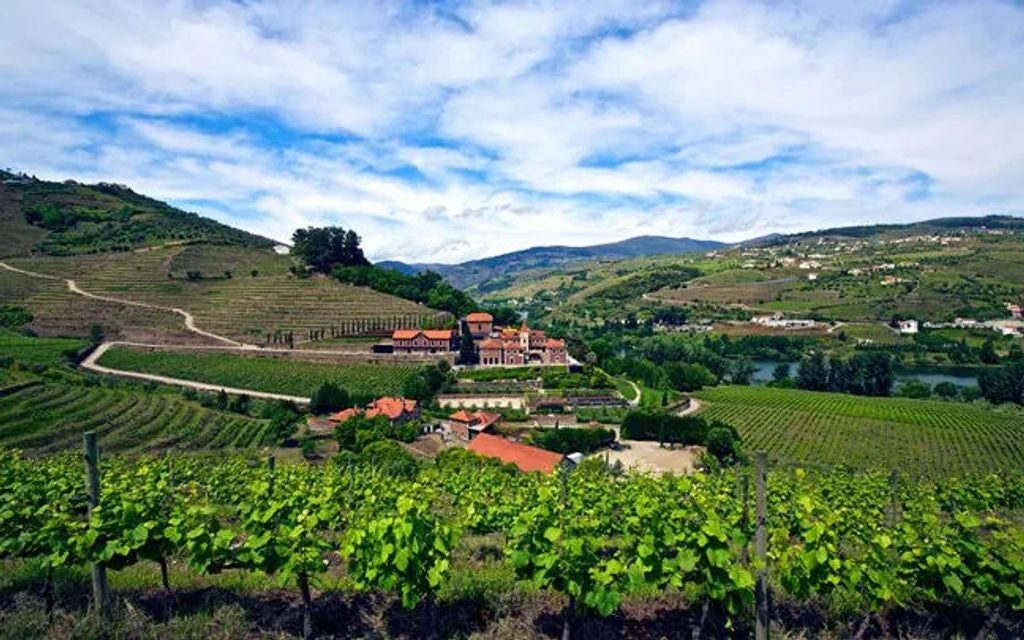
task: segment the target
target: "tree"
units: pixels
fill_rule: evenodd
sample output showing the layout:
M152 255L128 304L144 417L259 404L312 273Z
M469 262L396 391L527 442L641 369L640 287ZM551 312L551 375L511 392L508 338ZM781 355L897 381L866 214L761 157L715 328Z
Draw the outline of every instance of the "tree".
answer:
M790 380L790 364L785 362L777 364L773 371L772 376L773 381L780 384Z
M310 399L310 412L314 414L320 414L332 412L352 407L351 398L347 391L336 384L332 382L327 381L322 383Z
M829 385L829 367L828 362L824 355L821 351L814 351L807 357L802 360L798 369L796 383L797 387L802 389L822 391L828 389Z
M104 340L105 334L103 327L95 324L90 326L89 334L90 336L90 341L94 343L100 343Z
M978 378L979 387L982 395L991 402L996 403L1009 402L1019 404L1024 404L1024 361L1019 360L1008 366L987 368L980 371Z
M1015 343L1010 346L1008 354L1007 359L1011 361L1020 361L1024 360L1024 351L1020 344Z
M932 389L930 385L924 382L916 380L908 380L899 390L899 395L910 398L924 399L930 397L932 393Z
M462 364L475 364L477 359L477 354L474 345L473 339L467 322L460 322L461 332L460 340L459 361Z
M999 357L996 352L993 340L989 337L983 344L980 350L979 356L982 362L986 364L999 364Z
M752 361L746 359L742 359L733 363L731 370L731 383L739 385L749 385L756 370L756 368Z
M323 273L330 273L334 265L351 266L369 266L369 262L365 257L360 246L361 239L354 231L335 226L311 227L296 230L293 234L292 254L300 258L312 268Z
M711 386L718 383L716 376L706 367L700 364L680 363L671 363L665 366L666 373L673 387L681 391L695 391L707 386Z
M705 438L705 442L708 452L721 462L726 462L733 458L736 452L736 447L737 441L732 431L725 427L716 425L709 430Z
M933 389L934 394L944 399L953 399L959 396L960 392L959 387L953 383L948 381L942 382L935 385Z

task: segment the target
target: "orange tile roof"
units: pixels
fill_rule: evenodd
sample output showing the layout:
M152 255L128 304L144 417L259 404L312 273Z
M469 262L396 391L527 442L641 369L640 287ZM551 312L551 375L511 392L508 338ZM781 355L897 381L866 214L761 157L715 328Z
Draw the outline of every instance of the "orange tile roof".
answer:
M502 348L502 343L495 339L487 339L482 341L480 345L480 349L494 350Z
M356 408L348 408L329 415L327 419L334 422L344 422L362 412Z
M493 317L491 314L484 312L475 312L467 315L465 319L471 322L493 322Z
M419 330L409 329L395 329L392 335L392 339L414 339L420 332Z
M416 401L397 397L382 397L374 401L367 407L366 416L370 418L380 415L384 415L392 420L399 418L402 414L414 411L416 407Z
M463 409L449 416L449 419L456 421L469 423L473 420L473 416Z
M547 348L565 348L565 343L563 340L551 338L546 341L545 346Z
M563 459L563 455L527 445L512 442L500 437L484 433L479 433L466 448L480 455L498 459L505 463L515 464L523 472L538 471L549 473L555 470Z
M426 330L422 332L427 338L432 339L443 339L447 340L451 339L453 331L449 329L450 330Z
M522 347L521 343L512 341L508 341L504 343L504 349L509 350L517 350L521 351L523 347Z

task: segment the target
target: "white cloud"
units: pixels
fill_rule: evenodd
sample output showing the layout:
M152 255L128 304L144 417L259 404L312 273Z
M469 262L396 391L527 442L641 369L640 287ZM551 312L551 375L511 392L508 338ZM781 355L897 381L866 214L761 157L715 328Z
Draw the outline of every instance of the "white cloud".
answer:
M196 1L60 0L40 4L16 0L6 3L0 31L0 147L7 165L49 177L115 180L283 240L295 226L335 221L359 229L372 256L420 260L458 260L545 243L583 244L643 233L738 237L848 223L1022 210L1024 155L1024 8L1007 2L760 3L717 0L689 7L667 2L524 2L429 5L409 3L261 2L219 5Z

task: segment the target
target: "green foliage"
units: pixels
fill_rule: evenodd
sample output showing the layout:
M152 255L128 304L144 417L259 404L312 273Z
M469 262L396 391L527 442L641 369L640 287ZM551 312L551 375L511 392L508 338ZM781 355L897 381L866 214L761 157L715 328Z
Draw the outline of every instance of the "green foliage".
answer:
M890 395L894 382L892 357L885 353L876 351L857 354L846 360L835 358L827 358L822 351L816 350L800 362L796 379L796 386L801 389L817 391L829 391L849 393L857 395L884 396Z
M354 231L335 226L327 227L311 227L295 230L292 239L293 244L291 253L301 259L312 268L322 273L330 273L332 268L337 265L346 266L369 266L369 262L365 257L360 246L361 239Z
M24 308L12 305L2 305L0 308L0 327L7 329L17 329L32 321L33 317L31 313Z
M422 303L432 308L447 311L457 316L462 316L477 309L477 304L466 294L443 281L440 275L430 271L426 271L412 275L402 273L395 270L371 266L347 266L337 265L329 272L339 281L359 286L365 286L381 292Z
M952 382L944 381L944 382L937 383L933 389L934 394L944 399L956 399L960 394L960 388Z
M910 474L927 477L1009 472L1024 466L1024 459L1015 439L1023 419L1018 409L997 410L986 404L951 403L947 401L868 397L777 388L730 386L703 390L695 394L704 407L699 415L731 424L740 432L746 451L766 450L772 462L821 468L846 466L858 469L899 469Z
M979 372L978 383L982 396L994 403L1002 403L1006 402L1020 404L1024 404L1024 360L1015 360L1010 365L1002 367L986 367Z
M719 381L714 374L704 366L700 364L678 363L668 363L664 368L669 382L673 388L682 391L695 391L707 386L713 386Z
M125 347L115 347L108 350L99 360L100 364L114 368L164 375L231 387L286 394L301 397L310 397L327 380L347 390L354 400L370 399L384 395L400 395L406 380L418 374L418 368L404 365L348 364L341 365L323 362L283 359L256 355L251 357L229 354L138 350Z
M927 383L917 380L908 380L899 389L898 394L902 397L924 399L931 397L932 393L932 387Z
M347 391L331 381L324 381L318 388L311 397L310 402L310 412L315 415L319 415L333 412L352 407L353 403Z
M589 453L609 444L616 439L613 430L601 428L581 428L563 427L555 429L536 429L532 432L531 440L534 445L552 451L565 454L577 452L584 453Z

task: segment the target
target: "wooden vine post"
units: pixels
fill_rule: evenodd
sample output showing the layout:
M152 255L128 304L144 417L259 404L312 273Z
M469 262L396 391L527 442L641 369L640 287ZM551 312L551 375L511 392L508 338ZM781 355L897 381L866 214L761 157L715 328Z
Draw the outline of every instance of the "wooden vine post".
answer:
M90 431L83 434L85 453L84 459L86 476L86 487L88 498L88 508L87 513L90 518L93 510L99 505L100 493L99 471L98 467L99 457L95 433ZM109 596L107 579L105 567L102 563L94 563L91 567L91 577L95 612L104 623L108 619L109 611Z
M765 451L758 451L756 455L756 472L755 481L756 495L755 554L758 561L758 566L755 589L755 640L768 640L769 634L769 615L767 585L767 532L766 520L767 502L766 495L767 473L767 457Z

